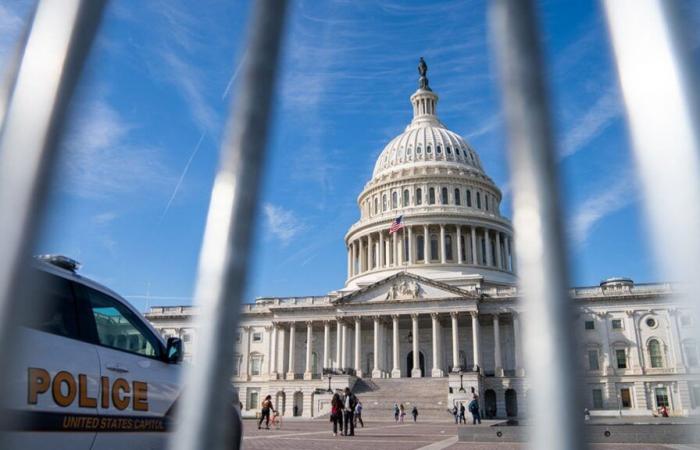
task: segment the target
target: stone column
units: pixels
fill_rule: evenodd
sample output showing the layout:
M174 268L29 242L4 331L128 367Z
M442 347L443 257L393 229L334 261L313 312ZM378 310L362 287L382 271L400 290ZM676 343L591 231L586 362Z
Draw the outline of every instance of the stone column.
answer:
M516 376L524 376L524 371L522 365L523 360L522 355L522 349L523 343L521 340L521 336L519 322L519 313L513 310L512 315L513 319L514 341L514 362L515 366Z
M342 345L341 336L341 319L337 317L336 322L336 351L334 365L334 369L341 369L341 343Z
M408 252L408 260L409 264L415 264L415 257L413 247L413 239L412 228L411 226L407 226L408 232L408 244L407 248Z
M392 266L397 268L398 264L398 260L397 255L398 257L397 246L397 233L395 232L393 233L392 234Z
M351 272L353 276L357 274L357 250L356 243L354 240L351 244L352 256L352 261Z
M312 369L311 365L312 355L312 346L313 328L313 324L310 320L306 322L307 328L306 344L306 348L305 371L303 377L306 381L312 379Z
M443 264L447 263L446 262L445 239L445 225L441 223L440 228L440 252L439 250L440 258L440 262Z
M418 314L411 314L412 324L412 333L413 337L412 341L413 363L413 367L411 373L411 377L421 377L422 375L420 368L419 349L419 337L418 318Z
M494 358L495 376L500 377L504 375L502 355L501 349L500 334L500 330L499 315L494 313L493 318L494 342Z
M361 318L356 316L355 321L355 328L354 363L354 367L357 377L362 377L363 375L361 367Z
M347 349L348 345L347 336L347 324L344 320L341 325L341 369L345 370L348 366L347 361Z
M374 268L373 261L376 257L376 253L374 252L372 236L371 233L368 236L368 249L367 256L368 260L367 264L368 266L368 270L372 270Z
M457 367L460 366L459 353L459 347L458 324L458 312L450 312L452 327L452 368L453 373Z
M474 226L472 226L471 229L471 237L472 259L472 264L477 265L479 264L478 259L478 252L476 244L477 244L476 237L476 231Z
M509 272L513 272L512 263L512 258L510 244L510 238L507 234L504 238L505 243L506 261L506 268Z
M330 352L329 346L330 334L330 325L329 321L324 321L324 340L323 361L322 368L330 368L329 360Z
M291 321L290 325L289 348L288 356L289 354L288 371L286 377L287 380L293 380L295 377L295 331L295 323Z
M347 249L348 251L348 259L347 276L348 278L352 277L352 246L350 245L349 244Z
M503 269L502 260L501 244L500 235L501 233L498 231L496 231L495 241L496 247L496 264L498 268L499 269Z
M374 323L373 360L372 378L381 378L381 371L379 367L379 353L380 349L379 344L379 339L380 317L375 315L373 319Z
M278 338L279 340L278 345L278 349L277 356L278 354L277 368L280 378L283 378L285 375L285 351L286 329L282 326L278 326Z
M480 348L479 341L479 327L478 312L474 311L471 311L472 327L473 347L474 371L481 371L479 353Z
M493 264L493 259L491 251L490 238L490 234L488 229L484 228L483 235L484 233L484 244L486 255L485 253L486 261L486 266L491 267Z
M432 377L442 377L444 374L441 368L440 354L439 349L439 326L440 326L437 313L431 313L432 325L432 340L433 364L431 374Z
M270 364L269 371L271 379L277 379L277 352L278 328L278 324L273 323L271 335L271 341Z
M463 264L462 251L461 230L461 226L457 224L456 229L457 249L458 259L457 257L458 264Z
M430 260L430 252L429 254L430 248L429 246L430 242L429 229L427 225L424 225L424 262L427 264Z
M381 268L385 267L385 250L384 235L383 231L379 231L379 256L378 267Z
M392 364L393 362L391 376L393 378L401 378L401 372L399 358L399 315L392 315Z
M239 376L245 380L248 380L249 368L250 346L250 325L242 327L240 352L242 356L242 362L240 371Z

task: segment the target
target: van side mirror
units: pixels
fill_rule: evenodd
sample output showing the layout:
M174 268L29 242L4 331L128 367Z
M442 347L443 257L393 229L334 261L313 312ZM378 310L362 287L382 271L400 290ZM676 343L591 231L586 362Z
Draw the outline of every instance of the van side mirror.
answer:
M178 363L182 361L184 354L183 343L181 339L176 337L169 337L167 341L166 352L166 361L169 363Z

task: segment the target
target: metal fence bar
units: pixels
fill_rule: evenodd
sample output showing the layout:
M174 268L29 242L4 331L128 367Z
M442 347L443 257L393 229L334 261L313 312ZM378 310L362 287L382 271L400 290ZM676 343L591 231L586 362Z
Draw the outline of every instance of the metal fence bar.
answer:
M529 385L528 412L533 422L530 433L530 447L540 450L582 449L586 447L582 437L582 409L578 400L580 386L577 380L573 348L574 339L571 327L573 312L568 293L568 276L558 192L559 188L554 143L552 135L548 100L534 7L532 0L495 0L491 6L492 33L496 47L504 96L504 108L509 137L509 156L512 181L515 241L518 255L519 275L527 320L524 327L527 376Z
M242 74L243 80L236 94L224 141L221 148L221 164L214 183L200 258L195 300L202 308L196 325L199 330L196 362L186 374L185 389L180 407L179 426L170 447L180 450L203 449L230 449L236 444L229 441L240 436L232 436L230 416L232 398L224 394L231 389L235 335L245 284L253 221L255 215L258 189L266 143L268 119L273 93L286 6L286 0L259 0L254 2L253 17L249 22L248 42Z
M4 120L0 132L0 225L0 247L2 254L0 261L0 354L0 367L7 367L14 352L8 350L13 342L12 325L18 322L16 299L22 272L30 252L44 208L47 188L52 178L52 170L65 121L67 108L99 24L105 4L105 0L44 0L38 4L16 72L8 76L5 92ZM6 376L8 371L2 370L0 377ZM0 386L8 386L0 379ZM40 297L30 301L41 302Z

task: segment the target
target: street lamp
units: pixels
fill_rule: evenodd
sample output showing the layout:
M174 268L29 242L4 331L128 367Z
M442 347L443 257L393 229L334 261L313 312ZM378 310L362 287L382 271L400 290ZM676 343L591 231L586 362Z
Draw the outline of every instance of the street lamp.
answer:
M331 385L331 381L332 377L330 373L328 375L328 386L327 393L332 394L333 390L332 392Z
M465 393L466 391L463 386L463 374L460 368L460 387L459 392L461 393Z

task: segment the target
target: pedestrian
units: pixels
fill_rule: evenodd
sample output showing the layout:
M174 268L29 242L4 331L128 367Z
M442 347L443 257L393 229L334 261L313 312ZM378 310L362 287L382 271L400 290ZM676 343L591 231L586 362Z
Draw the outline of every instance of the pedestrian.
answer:
M478 395L474 394L473 398L470 402L468 407L469 411L472 415L474 425L478 423L481 424L481 419L479 410Z
M457 405L455 405L457 404L453 405L452 413L454 417L455 424L458 424L458 417L459 411Z
M337 437L338 426L342 435L342 401L339 394L335 393L331 401L331 411L330 420L333 424L333 435Z
M404 405L402 404L400 404L399 410L400 408L400 413L399 417L400 423L404 423L404 419L406 414Z
M416 406L414 406L412 410L412 414L414 422L415 423L417 421L418 411Z
M399 421L400 409L397 403L395 403L393 407L395 423Z
M364 428L364 425L361 414L362 414L362 405L361 401L358 400L356 406L355 405L354 420L354 426L357 427L357 426L358 421L362 428Z
M587 409L589 408L584 408L584 420L587 421L591 419L591 415L589 410Z
M258 423L258 429L261 429L262 422L265 421L265 427L268 431L270 429L269 425L270 421L270 410L274 411L271 400L271 395L267 395L263 401L261 405L261 415L260 419Z
M464 403L460 403L459 414L459 423L462 424L462 423L466 424L465 409Z
M354 436L354 413L357 399L347 386L345 389L345 394L343 402L343 408L344 416L343 420L345 425L344 430L344 436Z

